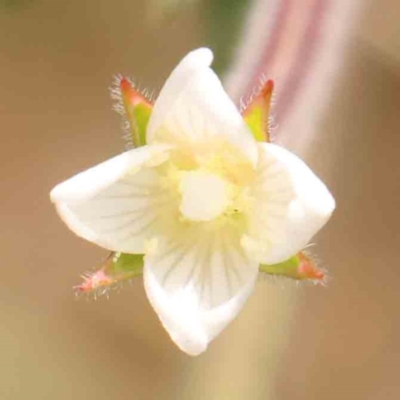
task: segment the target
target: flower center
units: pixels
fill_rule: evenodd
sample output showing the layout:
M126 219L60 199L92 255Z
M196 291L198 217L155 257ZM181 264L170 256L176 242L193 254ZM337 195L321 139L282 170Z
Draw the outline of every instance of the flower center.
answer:
M180 206L180 210L183 216L192 221L210 221L221 215L228 207L231 203L231 191L230 184L218 175L202 170L194 170L196 171L185 172L180 181L179 188L182 197Z

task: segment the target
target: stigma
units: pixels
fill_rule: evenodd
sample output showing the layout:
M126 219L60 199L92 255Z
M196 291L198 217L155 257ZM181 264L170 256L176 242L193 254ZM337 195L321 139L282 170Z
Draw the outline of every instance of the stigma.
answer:
M198 222L210 221L215 219L224 214L227 209L231 206L232 200L232 191L231 184L224 178L216 174L200 169L197 170L185 172L181 178L179 186L179 190L181 195L180 212L187 220Z

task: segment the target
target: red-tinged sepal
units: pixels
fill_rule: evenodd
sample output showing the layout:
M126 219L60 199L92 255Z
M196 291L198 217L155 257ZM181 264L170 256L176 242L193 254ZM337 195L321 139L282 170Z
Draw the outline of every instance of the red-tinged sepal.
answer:
M104 294L111 288L123 282L131 279L137 276L142 275L144 262L143 259L144 255L138 255L119 253L111 253L101 268L93 273L88 273L82 276L83 282L79 285L75 287L76 293L89 293L93 292L97 294Z
M299 253L287 260L281 263L270 265L260 264L260 271L269 275L280 276L290 278L299 281L311 281L317 284L325 284L327 279L327 275L325 270L317 266L314 261L303 252L299 252Z
M146 144L146 132L147 126L152 110L153 105L149 98L148 98L136 88L132 81L124 77L118 77L113 88L111 90L112 98L117 101L114 107L116 111L126 118L126 127L129 132L130 139L131 139L135 148Z
M242 112L243 117L257 141L270 142L270 116L272 95L274 87L274 84L272 80L267 80L252 96L249 101L249 103Z
M328 278L327 272L325 269L318 267L314 261L309 257L302 252L301 251L298 255L300 262L298 269L298 273L301 280L311 280L316 283L325 284Z

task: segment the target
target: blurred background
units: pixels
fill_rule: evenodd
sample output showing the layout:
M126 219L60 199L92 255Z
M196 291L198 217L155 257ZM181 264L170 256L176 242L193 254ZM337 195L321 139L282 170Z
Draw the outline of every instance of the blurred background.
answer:
M364 399L399 399L400 333L397 251L400 241L400 169L398 159L400 144L400 3L396 1L295 0L86 0L74 1L40 0L0 0L0 214L1 284L0 307L0 399L164 399L214 400ZM325 287L262 278L239 317L212 343L206 353L194 359L182 353L171 343L146 298L140 277L119 292L94 300L74 297L72 287L81 281L80 274L100 267L106 252L74 236L60 221L47 196L53 185L124 150L120 117L112 111L109 90L115 73L134 77L141 87L158 91L174 66L187 51L206 44L215 51L215 67L238 104L249 96L263 74L276 80L274 137L301 156L329 186L337 200L337 213L315 240L313 250L332 278Z

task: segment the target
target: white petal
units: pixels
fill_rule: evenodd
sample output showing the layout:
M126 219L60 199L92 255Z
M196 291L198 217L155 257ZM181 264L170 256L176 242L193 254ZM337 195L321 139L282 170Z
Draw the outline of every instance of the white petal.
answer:
M250 232L243 242L244 246L250 251L260 249L259 259L261 263L271 264L282 262L303 249L314 235L323 227L330 217L335 207L335 201L323 182L315 175L305 163L296 156L283 148L273 144L260 144L260 155L256 181L253 193L255 199L254 208L250 217Z
M145 243L154 233L154 229L164 222L164 218L171 214L169 210L173 202L169 193L160 187L160 177L153 168L168 158L168 147L162 146L146 146L124 153L85 171L58 185L53 189L50 195L60 216L70 229L79 236L110 250L131 253L143 253Z
M256 143L246 124L235 106L224 90L216 74L209 68L213 58L212 53L209 49L201 48L190 53L180 62L166 82L154 106L147 130L147 139L148 143L158 142L188 144L211 143L216 140L228 143L247 157L252 164L256 164L258 154Z
M199 238L195 232L185 232L185 234L167 242L160 242L154 253L145 256L144 278L145 286L149 300L172 339L182 350L191 355L197 355L204 351L211 340L215 338L227 324L235 318L252 290L258 271L258 263L250 261L243 253L240 247L238 238L234 238L228 234L221 233L217 235L209 234Z

